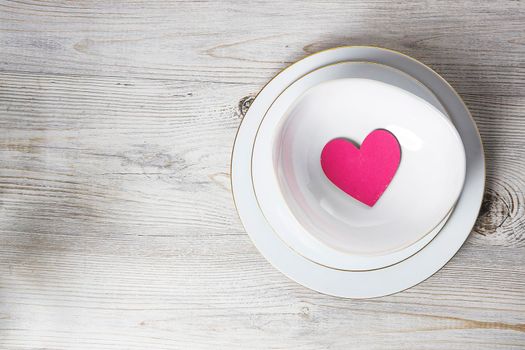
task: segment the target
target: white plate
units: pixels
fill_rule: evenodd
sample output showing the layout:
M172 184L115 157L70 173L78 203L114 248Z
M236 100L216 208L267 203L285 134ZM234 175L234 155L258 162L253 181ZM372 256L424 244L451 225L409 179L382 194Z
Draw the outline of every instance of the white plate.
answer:
M458 197L464 180L465 160L462 143L454 127L442 113L426 101L403 89L379 81L353 77L365 75L361 71L374 71L375 75L404 81L421 95L433 96L425 87L398 71L381 65L366 63L341 63L319 69L297 80L278 97L266 114L259 128L252 160L253 180L257 199L266 218L277 234L294 250L315 262L330 267L348 270L367 270L391 265L415 253L433 238L418 242L429 233L437 234L437 227L450 211ZM402 161L392 182L375 206L369 207L353 199L331 184L322 171L319 164L320 153L327 141L342 136L359 142L371 131L383 127L395 133L402 147ZM431 205L420 205L422 199Z
M232 155L232 188L237 209L242 222L255 245L270 263L288 277L309 288L330 295L353 298L369 298L391 294L408 288L426 279L446 264L463 244L475 222L483 195L485 175L483 150L479 134L467 108L457 94L445 80L425 65L407 56L393 51L371 47L342 47L321 52L301 60L287 68L266 85L252 104L238 130ZM462 193L451 216L439 234L423 249L406 260L385 268L369 271L347 271L328 268L313 262L290 249L274 232L258 208L253 188L250 165L253 143L257 129L265 113L275 99L286 87L305 74L323 66L344 61L369 61L388 65L409 74L427 86L443 104L462 138L466 154L466 176Z

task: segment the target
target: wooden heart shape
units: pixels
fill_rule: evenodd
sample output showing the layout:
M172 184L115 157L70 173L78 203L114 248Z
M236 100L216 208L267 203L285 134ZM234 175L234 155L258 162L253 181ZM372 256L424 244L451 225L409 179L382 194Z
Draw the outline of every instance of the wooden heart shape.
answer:
M376 203L387 188L394 176L400 163L401 151L397 138L390 132L384 129L377 129L367 135L360 148L345 138L337 138L330 141L324 146L321 155L321 166L328 179L337 187L357 200L371 207Z

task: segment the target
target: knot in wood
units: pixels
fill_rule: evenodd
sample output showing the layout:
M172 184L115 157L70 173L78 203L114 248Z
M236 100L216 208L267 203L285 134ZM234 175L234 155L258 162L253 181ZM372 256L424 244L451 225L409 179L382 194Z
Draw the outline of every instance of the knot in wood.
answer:
M496 233L497 229L501 227L510 215L510 210L509 206L504 199L496 192L489 190L488 189L484 196L479 215L474 228L474 231L485 236Z
M246 96L239 101L238 107L241 118L244 118L248 110L255 98L256 97L250 96Z

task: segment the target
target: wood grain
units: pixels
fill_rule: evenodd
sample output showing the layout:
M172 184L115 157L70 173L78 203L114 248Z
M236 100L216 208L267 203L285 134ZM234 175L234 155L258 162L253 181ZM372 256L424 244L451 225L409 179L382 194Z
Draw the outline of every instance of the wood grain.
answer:
M521 1L400 2L292 1L252 2L234 1L0 1L0 313L0 349L404 349L525 349L525 7ZM299 58L324 48L350 44L382 45L415 56L438 71L458 90L470 109L482 134L487 160L487 190L479 220L464 247L441 271L420 285L393 296L365 301L353 301L320 295L285 278L260 256L246 235L235 212L229 185L230 152L236 130L257 91L278 71Z

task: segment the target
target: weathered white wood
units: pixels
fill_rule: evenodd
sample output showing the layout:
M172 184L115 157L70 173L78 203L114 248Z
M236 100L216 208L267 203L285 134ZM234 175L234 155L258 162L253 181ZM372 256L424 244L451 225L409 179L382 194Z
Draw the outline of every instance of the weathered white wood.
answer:
M525 347L525 44L525 7L520 1L400 2L374 0L365 2L323 2L129 1L0 1L0 349L521 349ZM394 296L364 301L354 301L319 295L285 278L260 256L246 235L235 212L229 185L230 152L236 130L250 100L265 83L287 64L317 50L345 44L372 44L400 50L429 64L452 83L466 101L480 129L486 150L488 185L482 213L466 244L445 268L420 285Z

